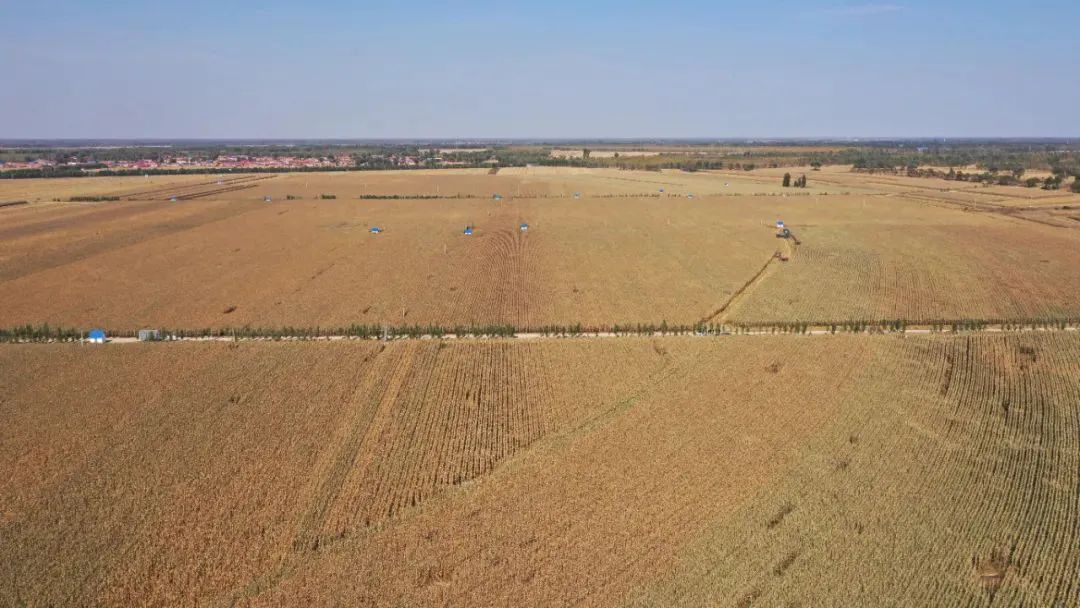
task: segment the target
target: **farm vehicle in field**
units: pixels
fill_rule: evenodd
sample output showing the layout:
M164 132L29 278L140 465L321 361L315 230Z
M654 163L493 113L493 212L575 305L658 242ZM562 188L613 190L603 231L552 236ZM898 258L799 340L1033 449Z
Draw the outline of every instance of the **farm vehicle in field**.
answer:
M795 245L799 245L802 243L790 229L786 227L782 227L777 230L776 234L776 238L789 239L795 243Z

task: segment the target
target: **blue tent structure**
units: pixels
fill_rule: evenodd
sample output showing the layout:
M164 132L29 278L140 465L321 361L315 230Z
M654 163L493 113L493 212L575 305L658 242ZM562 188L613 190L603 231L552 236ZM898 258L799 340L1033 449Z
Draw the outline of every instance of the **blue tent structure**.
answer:
M470 225L465 227L464 231L464 235L473 235L473 227Z
M88 334L87 340L91 343L102 344L106 343L106 334L104 330L98 329L92 329Z
M523 224L520 224L520 231L524 232L529 230L529 224L525 223L521 223Z
M783 221L778 219L776 223L776 228L778 229L782 229L786 226L785 225Z
M375 226L370 229L370 233L373 234L381 234L383 230L379 226Z

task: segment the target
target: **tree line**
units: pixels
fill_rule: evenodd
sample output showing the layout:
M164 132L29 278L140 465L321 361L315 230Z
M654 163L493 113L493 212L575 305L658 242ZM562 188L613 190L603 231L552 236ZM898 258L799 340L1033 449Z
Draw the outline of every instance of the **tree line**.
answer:
M807 178L805 174L798 178L792 180L792 175L789 173L785 173L782 179L782 186L786 188L790 187L801 188L807 188Z
M748 323L715 323L701 322L693 324L646 323L587 326L580 324L553 325L525 328L497 324L461 326L417 325L396 326L372 324L356 324L338 327L296 327L292 326L185 329L159 330L157 340L208 339L282 340L286 339L315 340L334 337L360 339L437 339L449 337L464 338L507 338L522 334L537 334L549 337L570 337L606 334L625 336L714 336L769 333L780 334L805 334L813 330L831 333L903 333L913 326L925 327L936 333L976 332L994 328L1005 330L1062 330L1080 325L1080 317L1067 318L979 319L949 319L914 321L899 319L824 321L783 321ZM81 329L29 324L0 330L0 343L49 342L77 342L86 338L87 332ZM138 331L106 331L110 338L136 338Z

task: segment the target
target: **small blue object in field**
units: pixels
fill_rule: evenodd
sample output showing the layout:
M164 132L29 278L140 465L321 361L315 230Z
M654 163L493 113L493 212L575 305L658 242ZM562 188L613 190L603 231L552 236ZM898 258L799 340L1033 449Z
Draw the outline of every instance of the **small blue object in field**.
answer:
M104 344L106 341L106 334L104 330L98 329L92 329L88 334L88 341L91 343Z
M381 234L383 230L381 228L376 226L371 228L370 231L373 234Z

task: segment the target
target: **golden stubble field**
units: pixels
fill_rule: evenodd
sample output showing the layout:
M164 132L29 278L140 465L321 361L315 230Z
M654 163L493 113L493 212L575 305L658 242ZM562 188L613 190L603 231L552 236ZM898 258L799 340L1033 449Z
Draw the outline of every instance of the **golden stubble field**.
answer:
M157 181L150 187L136 179L39 180L1 186L47 194L49 185L70 197L85 190L124 197L120 202L85 204L43 202L0 210L0 326L47 323L56 326L129 330L140 328L327 327L368 324L461 326L500 324L532 329L547 325L688 324L711 320L778 250L792 259L776 264L723 314L726 321L761 322L904 319L916 322L978 318L1065 318L1077 316L1080 275L1074 256L1080 245L1080 231L1003 213L999 194L993 208L975 208L935 189L935 181L859 174L833 168L810 173L809 189L781 189L777 169L748 172L646 172L528 167L506 169L495 175L479 170L299 174ZM795 249L772 236L775 219L784 219L803 243ZM459 196L464 198L373 200L364 196ZM465 225L476 226L473 237L462 235ZM1017 198L1030 191L1014 187Z
M101 178L97 177L50 179L0 179L0 202L9 201L50 202L56 199L66 200L72 197L83 196L120 196L124 194L162 189L181 189L199 184L214 184L222 178L204 175L187 175L163 176L159 175L146 177L135 176Z
M0 467L13 473L0 481L0 603L7 605L588 605L592 606L749 605L1073 605L1079 600L1078 508L1080 335L1066 333L923 337L855 336L521 341L184 344L116 347L8 345L0 350Z
M1080 527L1080 333L1049 331L1005 334L670 337L124 344L3 344L0 356L0 605L788 606L815 605L1065 606L1079 604ZM0 209L0 327L44 323L85 328L333 327L357 323L538 326L718 322L1068 318L1080 315L1080 243L1069 196L853 173L842 167L810 173L806 191L781 188L782 168L748 172L642 172L528 167L499 171L424 171L1 183L0 199L32 198L33 204ZM121 201L89 204L53 202L75 196L117 196ZM774 238L775 220L784 219L801 244Z

